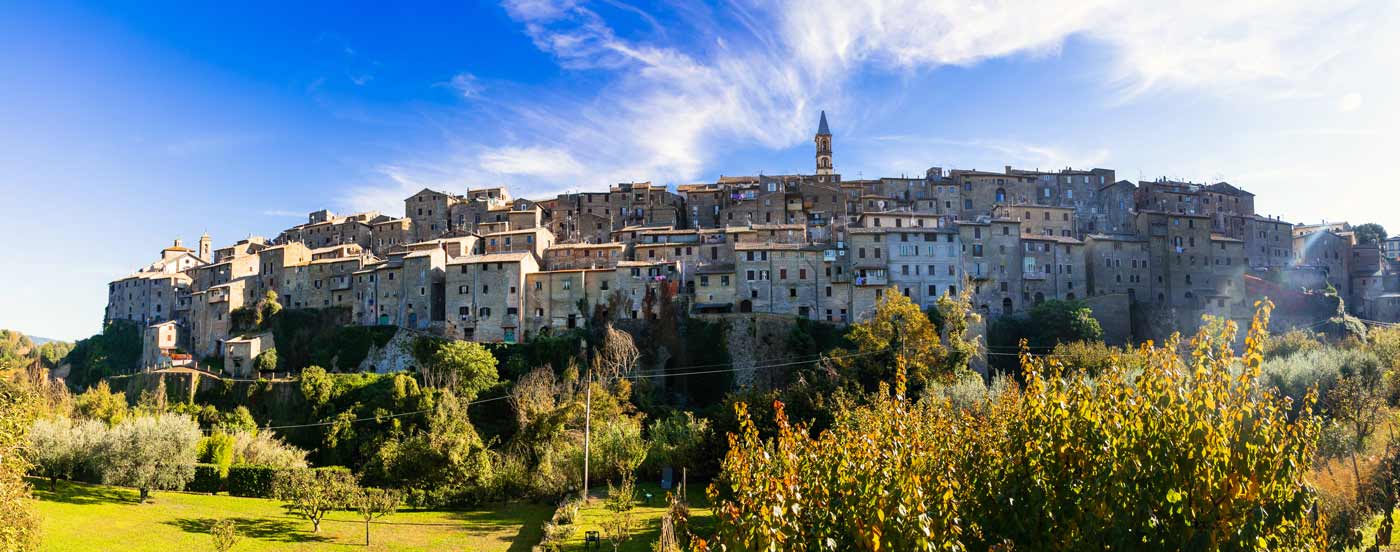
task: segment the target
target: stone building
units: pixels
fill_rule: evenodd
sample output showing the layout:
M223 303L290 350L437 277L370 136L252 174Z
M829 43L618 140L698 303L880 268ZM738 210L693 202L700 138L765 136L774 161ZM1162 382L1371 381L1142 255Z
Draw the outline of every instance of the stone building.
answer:
M270 332L256 334L229 339L224 344L224 349L222 354L224 371L235 377L249 378L257 376L254 364L257 357L267 350L276 348L273 336Z
M741 243L735 245L736 260L735 272L738 277L736 294L739 299L739 312L758 312L788 314L810 319L819 319L835 298L827 296L828 291L834 294L831 279L826 270L830 263L824 260L826 248L820 246L788 243Z
M995 206L1006 204L1037 204L1039 188L1036 184L1036 178L1032 176L970 170L953 170L949 175L960 191L959 197L962 205L956 212L959 218L965 220L973 220L977 217L990 215Z
M1107 184L1098 191L1097 204L1093 208L1103 215L1088 221L1087 228L1088 233L1115 234L1130 234L1136 231L1134 212L1135 206L1136 186L1131 182L1124 180Z
M733 312L737 294L735 275L737 271L732 259L727 263L716 263L702 266L696 270L694 295L695 299L694 311L698 313L726 313Z
M1293 240L1294 261L1293 267L1306 271L1310 269L1318 273L1325 282L1332 285L1344 299L1350 296L1351 253L1352 245L1351 240L1330 230L1315 231L1307 234L1297 235L1295 226L1295 236ZM1318 286L1325 287L1325 283Z
M617 317L638 319L640 318L653 319L659 314L661 295L668 293L679 300L681 289L679 263L667 261L624 261L619 262L615 270L615 284L618 290L610 296L610 300L615 297L620 303L622 312L613 315Z
M1086 296L1096 296L1124 294L1132 301L1153 297L1148 240L1133 234L1090 234L1084 239L1086 280L1085 289Z
M1138 211L1136 215L1138 234L1148 240L1152 288L1156 296L1150 299L1159 305L1192 313L1200 308L1202 290L1212 288L1204 287L1210 273L1211 245L1210 218L1204 215L1195 215L1178 212Z
M1262 271L1269 270L1281 270L1289 266L1293 260L1293 249L1292 224L1277 218L1254 215L1244 219L1245 223L1244 246L1249 267L1254 270Z
M438 237L448 232L452 218L450 211L453 205L461 203L461 198L426 188L405 199L405 217L411 220L412 241L424 241Z
M1048 299L1072 300L1085 297L1087 292L1084 243L1072 237L1028 234L1022 236L1022 288L1020 305L1023 310Z
M1049 236L1072 237L1078 235L1078 225L1075 208L1044 205L1012 204L995 206L992 215L997 218L1021 221L1021 232L1027 236Z
M1212 234L1210 239L1211 247L1210 263L1212 268L1211 273L1206 282L1208 288L1202 295L1201 312L1223 317L1238 317L1247 316L1251 311L1245 297L1244 276L1248 269L1248 263L1243 240L1220 234Z
M525 281L526 333L522 337L527 339L532 334L537 335L542 331L547 331L578 328L584 324L598 306L607 307L609 298L617 289L614 284L616 273L614 267L600 267L554 270L544 270L528 273ZM581 311L580 302L587 306Z
M192 363L192 356L186 352L189 346L187 330L178 322L174 320L169 320L144 327L142 339L142 351L140 365L143 370L157 369L178 366L186 366Z
M566 270L590 268L604 268L612 270L623 257L623 253L626 247L623 243L613 242L609 243L581 243L555 244L545 249L541 262L547 270Z
M1022 296L1022 264L1020 221L1008 219L995 219L984 216L978 220L958 222L961 244L961 258L964 274L972 286L974 306L984 314L1010 315L1016 311L1016 300Z
M484 245L484 253L489 254L511 252L530 252L538 258L554 243L554 235L546 228L538 227L518 230L505 230L484 234L480 237Z
M224 342L229 338L232 327L232 312L249 304L246 300L247 294L246 290L249 280L239 279L226 283L215 285L205 290L191 292L190 331L190 351L197 358L222 355Z
M664 185L654 185L649 182L621 183L611 187L609 194L609 205L615 214L613 221L614 228L621 228L627 226L665 226L678 227L684 224L684 212L682 198L666 189Z
M523 338L522 313L526 307L524 290L527 275L539 271L539 266L534 254L528 251L512 251L455 258L447 264L445 279L446 296L445 307L449 320L450 335L473 341L514 343Z
M371 241L369 248L377 254L382 256L394 251L400 246L415 241L415 235L412 228L412 218L395 218L382 220L371 224Z
M304 283L297 279L297 267L304 266L312 260L312 251L303 242L295 241L272 246L258 251L259 270L255 293L256 296L263 296L268 290L277 293L279 297L279 303L287 307L293 307L302 300L300 294L304 289Z

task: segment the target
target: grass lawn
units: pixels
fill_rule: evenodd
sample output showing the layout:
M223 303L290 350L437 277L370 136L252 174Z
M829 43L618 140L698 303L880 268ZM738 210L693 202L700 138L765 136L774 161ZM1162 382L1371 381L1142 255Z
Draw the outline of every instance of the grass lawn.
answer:
M311 522L285 513L279 501L177 492L153 492L151 504L136 504L137 491L125 488L60 482L57 492L49 492L47 481L31 480L43 531L42 550L83 551L212 550L209 528L217 519L234 519L241 539L233 551L280 550L367 550L364 543L364 524L350 512L336 512L323 520L320 534L311 533ZM540 538L541 524L551 516L553 508L547 505L523 504L498 506L489 511L403 511L375 521L371 527L372 550L528 551Z
M620 546L619 551L636 552L649 552L659 537L661 518L667 509L666 496L657 483L637 483L639 503L631 513L635 524L632 538ZM590 489L591 500L580 511L576 532L569 538L567 550L582 550L586 531L598 531L603 541L601 550L612 551L612 546L606 539L601 523L613 514L604 506L608 488L604 485L596 490ZM690 513L691 532L706 538L712 533L715 520L704 492L705 483L691 481L687 490ZM643 493L648 491L654 494L650 504L643 503Z

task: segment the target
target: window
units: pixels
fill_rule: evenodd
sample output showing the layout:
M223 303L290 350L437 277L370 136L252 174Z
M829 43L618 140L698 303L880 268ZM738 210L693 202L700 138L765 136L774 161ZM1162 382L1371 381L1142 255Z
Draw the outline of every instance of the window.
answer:
M753 270L747 270L746 273L746 281L754 281L755 279L755 271Z

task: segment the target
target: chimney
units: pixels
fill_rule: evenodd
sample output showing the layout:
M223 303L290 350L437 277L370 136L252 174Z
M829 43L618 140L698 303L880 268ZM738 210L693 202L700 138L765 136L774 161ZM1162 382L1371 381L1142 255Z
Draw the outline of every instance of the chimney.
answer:
M1005 165L1005 174L1009 174L1008 175L1012 173L1012 166L1010 165Z

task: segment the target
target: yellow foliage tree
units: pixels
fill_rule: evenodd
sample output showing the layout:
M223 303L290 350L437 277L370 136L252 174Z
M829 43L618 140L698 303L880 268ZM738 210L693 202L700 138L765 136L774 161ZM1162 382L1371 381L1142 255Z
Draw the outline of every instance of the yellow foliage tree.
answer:
M947 370L945 360L948 354L933 324L920 308L892 286L884 292L870 318L854 324L846 335L856 349L855 354L847 357L847 366L861 368L866 384L882 381L888 382L896 372L903 372L916 388L925 387L932 378L951 379L951 372ZM897 393L903 393L904 389L896 389Z
M979 411L952 408L945 399L929 399L915 403L896 394L841 414L832 428L813 438L804 426L790 424L776 403L778 433L772 440L761 440L743 404L736 405L741 432L732 435L719 478L708 488L720 523L712 541L696 543L700 550L983 550L1008 545L1017 550L1317 550L1327 546L1315 495L1306 478L1321 427L1308 402L1294 420L1287 400L1257 384L1270 303L1260 304L1241 357L1229 348L1236 330L1234 322L1207 323L1191 342L1189 355L1178 355L1175 336L1163 347L1140 347L1141 373L1114 362L1094 378L1053 360L1022 358L1026 384L992 397L989 408ZM901 370L894 385L904 384Z

